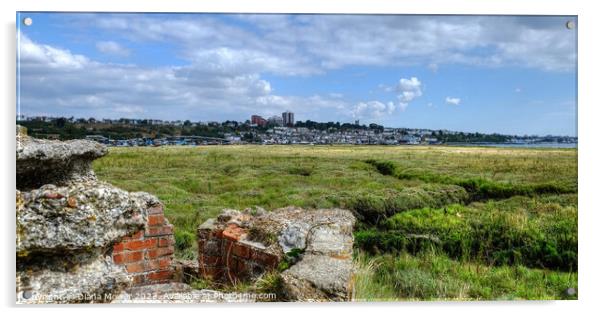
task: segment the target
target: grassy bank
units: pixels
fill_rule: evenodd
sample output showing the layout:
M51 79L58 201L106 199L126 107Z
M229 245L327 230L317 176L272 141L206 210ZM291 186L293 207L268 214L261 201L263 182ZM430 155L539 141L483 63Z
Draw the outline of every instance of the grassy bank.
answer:
M529 268L519 265L492 266L466 261L458 261L432 251L425 251L414 256L406 253L395 255L370 256L359 254L356 259L357 270L355 278L355 299L361 301L422 300L518 300L575 299L576 296L567 294L567 289L572 288L577 290L577 272L559 272L542 269Z
M428 298L496 298L509 297L532 298L564 298L558 282L538 282L529 293L529 283L538 276L562 280L569 278L571 286L576 287L577 203L577 151L573 149L538 149L400 146L246 146L132 148L111 148L109 155L94 162L94 169L100 178L130 191L145 191L155 194L166 204L166 215L176 228L177 256L192 259L195 255L195 229L204 220L215 216L224 208L242 209L255 206L271 209L292 205L310 208L343 207L352 210L359 219L356 231L357 263L364 266L375 260L380 268L366 274L363 280L387 292L380 296L369 291L358 291L358 295L367 299L394 297L407 299ZM427 267L431 261L444 262L453 270L489 269L490 275L476 273L466 280L446 270L451 280L478 288L498 286L494 279L508 285L504 293L492 289L490 294L467 294L460 290L424 295L403 290L396 284L406 276L401 261ZM526 272L518 276L509 272L517 269ZM422 272L432 273L425 267Z
M533 198L518 196L505 200L474 203L466 206L457 204L449 205L443 208L423 208L400 213L388 218L382 228L356 231L356 246L372 253L395 252L419 253L424 250L437 249L451 258L462 260L469 260L489 265L511 265L518 264L530 267L555 269L574 272L577 268L577 196L572 194L548 196Z

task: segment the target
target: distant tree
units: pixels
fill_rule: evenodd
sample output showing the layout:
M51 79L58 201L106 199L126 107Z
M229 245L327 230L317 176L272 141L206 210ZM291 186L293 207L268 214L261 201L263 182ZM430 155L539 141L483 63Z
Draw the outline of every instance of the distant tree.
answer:
M54 122L55 126L59 128L64 128L67 122L67 119L64 117L59 117L61 118L57 118Z
M369 127L371 130L380 131L382 132L384 129L384 127L375 123L371 123L370 125L369 123Z

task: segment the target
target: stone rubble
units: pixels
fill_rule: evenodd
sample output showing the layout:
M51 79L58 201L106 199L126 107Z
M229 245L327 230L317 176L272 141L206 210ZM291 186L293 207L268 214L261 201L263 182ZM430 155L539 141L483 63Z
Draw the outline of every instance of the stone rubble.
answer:
M273 271L295 251L299 256L291 266L280 274L284 288L283 299L294 301L349 301L353 287L352 279L353 269L352 261L354 216L349 211L340 209L328 209L308 210L300 208L289 207L267 212L260 212L252 215L250 209L240 212L228 209L215 219L211 219L200 225L198 230L199 244L199 267L201 276L218 281L235 283L241 280L252 280L258 278L268 271Z

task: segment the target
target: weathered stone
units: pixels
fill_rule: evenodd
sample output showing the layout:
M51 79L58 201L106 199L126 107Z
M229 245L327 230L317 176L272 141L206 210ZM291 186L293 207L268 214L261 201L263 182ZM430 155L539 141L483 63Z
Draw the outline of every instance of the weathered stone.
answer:
M337 222L316 226L315 225L308 237L308 246L306 249L306 253L320 254L324 255L340 257L351 257L353 249L353 237L351 229L352 223Z
M111 301L114 295L130 285L130 281L122 268L115 265L111 262L110 257L105 258L98 252L70 255L66 254L62 257L46 257L40 256L24 261L17 261L17 302L22 304L45 303L65 303L106 302Z
M306 246L306 241L308 233L310 226L308 223L301 223L295 222L287 225L285 229L281 233L278 239L280 245L284 253L287 253L296 248L297 249L304 250Z
M238 218L241 214L242 213L237 210L231 209L224 209L220 215L218 215L217 220L220 222L225 223L233 219L234 219Z
M130 193L97 180L90 167L91 161L106 154L106 148L98 143L85 141L70 141L66 142L39 140L28 137L25 130L17 126L17 182L16 201L17 303L64 303L109 302L123 289L130 286L135 277L127 273L135 267L116 265L112 258L124 258L112 255L117 241L135 236L144 237L149 211L158 219L163 219L161 204L157 198L147 193ZM147 255L154 254L154 261L161 270L148 272L151 280L163 280L171 275L169 268L170 259L163 257L173 253L168 236L153 236L153 243L162 248ZM171 226L164 220L147 230L168 227L167 232L171 232Z
M324 255L310 254L305 254L301 260L290 268L282 273L286 291L289 299L297 301L320 301L324 299L338 301L343 301L348 299L352 286L351 282L352 278L352 261L348 258L336 258Z
M73 181L96 179L91 167L91 162L95 159L106 155L108 151L105 146L94 141L82 140L60 141L35 139L26 135L21 127L17 125L16 171L17 189L33 189L45 184L65 185Z
M200 231L209 231L213 230L216 226L215 219L208 219L199 226L198 229Z
M61 252L82 249L103 248L126 236L144 228L146 219L147 197L136 193L130 193L100 182L85 181L76 183L66 187L59 187L52 185L44 185L38 189L25 192L17 191L17 241L16 249L19 256L27 256L34 252Z

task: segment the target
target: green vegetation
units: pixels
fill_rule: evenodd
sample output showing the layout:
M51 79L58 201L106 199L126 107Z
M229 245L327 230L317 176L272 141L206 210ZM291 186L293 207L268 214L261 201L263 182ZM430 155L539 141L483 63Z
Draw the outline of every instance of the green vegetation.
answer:
M530 299L534 300L557 299L577 299L576 295L567 294L568 287L577 290L577 273L555 271L527 268L521 265L490 266L466 261L457 261L433 251L424 251L414 256L406 253L395 255L386 254L382 256L371 257L361 254L357 256L356 291L356 301L386 300L506 300Z
M184 259L192 259L196 257L193 246L196 242L196 235L190 231L184 230L176 230L174 233L175 245L175 249L179 254L180 257Z
M130 191L146 191L156 195L166 204L166 215L176 229L176 256L192 259L196 252L194 238L196 227L205 220L215 216L224 208L242 209L257 206L270 210L291 205L309 208L343 207L353 211L358 219L355 235L357 252L356 298L360 300L417 299L575 299L564 294L568 287L577 288L577 151L573 149L539 149L403 146L226 146L137 148L111 148L109 155L94 162L94 169L100 178ZM275 277L266 283L275 286L279 283ZM270 239L274 236L257 236Z
M439 183L456 185L464 188L474 200L493 199L507 198L516 195L524 195L531 196L539 194L554 193L558 194L575 192L575 188L554 182L525 184L516 184L493 181L478 177L462 177L438 174L428 170L409 168L404 170L397 167L396 164L390 161L382 161L370 159L365 161L374 166L382 175L391 175L401 179L417 179L429 183Z
M455 259L479 262L490 265L511 265L518 264L531 267L560 269L566 271L577 271L577 222L576 195L539 198L535 199L519 196L498 202L474 203L468 206L454 205L438 209L425 208L400 213L388 219L385 225L387 230L367 230L356 232L356 245L370 252L406 252L415 254L427 249L436 249Z

